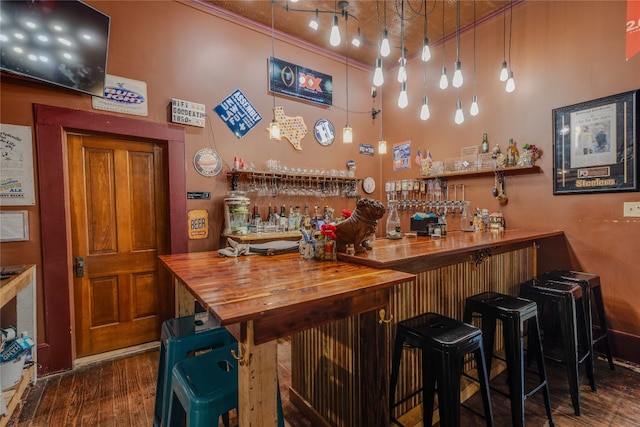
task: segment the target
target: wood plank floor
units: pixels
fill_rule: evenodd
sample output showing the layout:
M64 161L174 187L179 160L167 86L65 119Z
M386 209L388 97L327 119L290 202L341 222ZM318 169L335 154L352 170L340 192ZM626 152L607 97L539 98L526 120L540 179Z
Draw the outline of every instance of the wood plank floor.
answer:
M97 363L79 368L71 372L39 379L36 385L28 390L23 397L24 407L9 420L8 427L52 427L75 426L105 427L109 426L142 427L152 427L158 351L154 350L135 355ZM564 366L549 364L547 369L550 380L551 399L554 419L556 427L575 427L600 426L623 427L640 426L640 368L617 365L615 371L610 371L605 361L598 360L596 366L597 393L591 392L585 377L581 378L582 416L573 415ZM290 383L290 349L288 340L281 340L278 347L279 363L279 375L286 425L293 427L308 427L313 425L289 402L288 387ZM548 426L541 396L536 395L525 403L527 426ZM508 399L494 393L491 398L497 427L506 427L511 425ZM462 409L462 426L483 426L485 422ZM470 401L471 406L481 411L481 400L474 395ZM500 383L506 380L499 377L493 381ZM416 420L413 427L422 426L421 422Z

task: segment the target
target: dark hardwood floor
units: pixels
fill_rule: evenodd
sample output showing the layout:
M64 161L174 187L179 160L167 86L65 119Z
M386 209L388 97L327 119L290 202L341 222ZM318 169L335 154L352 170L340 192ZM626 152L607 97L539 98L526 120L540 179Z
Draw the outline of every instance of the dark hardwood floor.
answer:
M105 361L77 369L71 372L39 379L35 386L25 391L23 409L9 420L8 427L110 426L145 427L152 426L158 351L154 350L131 356ZM551 401L555 425L559 427L613 426L618 427L640 426L640 368L618 365L614 371L610 371L605 361L598 360L596 366L597 392L591 392L585 377L581 377L582 416L575 416L572 410L564 366L551 364L546 367L550 381ZM281 340L279 347L279 375L286 425L294 427L308 427L312 425L289 401L290 365L289 341ZM525 402L527 427L548 426L540 392ZM491 397L497 427L511 426L509 403L507 399L495 393ZM484 426L484 421L462 409L462 426ZM469 401L471 406L481 411L480 397L474 396ZM422 426L421 421L416 421L415 426ZM498 377L495 382L505 381Z

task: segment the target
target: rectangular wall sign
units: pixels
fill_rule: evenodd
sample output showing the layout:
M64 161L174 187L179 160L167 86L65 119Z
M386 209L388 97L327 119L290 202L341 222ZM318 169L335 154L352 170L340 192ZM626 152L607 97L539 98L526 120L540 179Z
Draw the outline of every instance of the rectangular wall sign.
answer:
M35 205L34 174L32 148L32 136L31 127L7 124L0 124L0 206L14 206Z
M205 105L193 102L172 98L172 122L182 124L190 125L205 128L205 120L206 114L205 109Z
M147 87L145 82L120 77L107 74L105 80L104 97L92 97L92 105L94 109L116 112L134 115L144 116L148 116Z
M269 70L269 90L272 92L311 102L329 106L332 105L332 95L333 89L332 76L322 73L271 57L268 62Z

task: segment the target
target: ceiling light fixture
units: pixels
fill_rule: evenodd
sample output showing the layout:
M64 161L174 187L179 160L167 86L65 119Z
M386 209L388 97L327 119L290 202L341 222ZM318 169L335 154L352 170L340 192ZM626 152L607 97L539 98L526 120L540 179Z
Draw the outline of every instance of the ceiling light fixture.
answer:
M382 69L382 60L379 56L376 60L376 65L374 73L373 82L374 86L380 87L384 82L384 77Z
M406 108L408 104L408 99L406 85L407 85L406 81L401 83L401 89L398 100L398 107L402 109Z
M446 72L445 61L445 21L444 16L445 0L442 3L442 62L443 60L442 72L439 84L440 89L445 90L448 86L448 80Z
M427 36L428 17L427 10L427 1L425 0L423 1L424 15L424 21L423 42L423 46L421 54L421 60L426 63L431 57L431 53L429 44L429 40Z
M384 14L384 28L382 34L382 41L380 47L380 55L383 57L387 57L390 53L390 46L388 38L388 33L386 23L386 0L383 2Z
M420 112L420 119L424 121L428 120L430 117L430 110L428 104L428 98L429 97L425 96L423 97L422 106Z
M383 106L382 108L383 100L383 92L381 88L380 93L380 102L381 108L380 115L380 139L378 145L378 154L382 155L387 153L387 144L385 138L384 140L383 127Z
M345 49L345 74L346 104L346 124L343 130L343 144L351 144L353 141L353 133L352 129L349 124L349 82L348 77L349 73L348 56L348 49L349 47L347 42ZM349 33L348 32L348 14L345 14L345 34ZM346 12L346 6L343 6L343 13Z
M512 34L512 29L513 7L513 0L510 0L510 22L509 45L509 72L507 81L506 86L506 92L510 93L515 90L515 82L513 77L513 73L511 59Z
M499 75L500 81L505 82L508 78L508 68L506 60L506 6L503 10L503 61L501 67L500 73Z
M470 115L474 116L478 115L479 111L479 106L477 101L476 90L476 77L477 73L476 66L476 3L474 0L474 10L473 33L473 62L474 72L473 91L472 102L470 108Z
M460 50L460 0L457 0L456 5L456 40L457 58L455 64L455 69L452 81L452 85L457 88L461 87L463 84L463 76L461 71Z
M335 47L339 46L341 42L341 38L338 26L338 18L336 14L334 14L332 21L332 26L330 36L330 44Z
M464 113L462 109L462 105L460 100L458 100L457 103L457 108L455 114L454 120L456 124L462 124L464 121Z
M360 47L361 43L361 32L360 27L358 27L357 32L357 36L355 36L352 40L352 45L356 47Z
M315 11L315 16L309 23L309 27L313 29L313 30L317 30L319 26L318 18L319 12L317 8Z

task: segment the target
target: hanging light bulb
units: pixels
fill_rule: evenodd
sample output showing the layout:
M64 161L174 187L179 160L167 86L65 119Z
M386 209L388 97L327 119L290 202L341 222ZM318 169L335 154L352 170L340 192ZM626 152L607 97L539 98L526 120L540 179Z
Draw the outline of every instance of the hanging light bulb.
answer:
M269 133L270 139L280 140L281 139L280 135L280 131L279 124L275 119L273 119L269 127Z
M384 77L382 69L382 59L377 57L376 61L376 65L374 73L373 82L374 86L380 87L384 82Z
M401 57L399 61L400 65L398 71L398 77L397 75L398 82L402 83L403 82L407 80L407 76L405 64L406 64L406 60L403 55L403 57Z
M463 113L461 101L457 100L457 107L454 120L456 124L460 124L464 122L464 113Z
M386 154L387 152L387 144L385 140L383 139L382 138L379 142L378 147L378 154Z
M319 25L318 22L318 9L316 9L315 17L309 22L309 27L313 29L313 30L317 30Z
M515 82L513 76L513 71L509 71L509 77L506 84L506 92L510 93L514 91L515 89Z
M423 42L423 46L421 56L422 61L425 62L429 61L431 57L431 52L430 50L428 38L425 37Z
M353 132L351 127L347 124L343 129L343 143L348 144L352 143L353 141Z
M406 108L408 104L408 99L406 87L406 82L402 82L401 85L401 89L398 100L398 107L402 109Z
M445 89L448 87L448 79L446 73L446 67L442 67L442 72L440 80L439 87L444 90Z
M455 70L452 81L452 85L457 88L461 87L463 84L463 78L461 70L461 63L458 59L455 64Z
M471 116L475 116L478 115L479 111L479 108L476 95L473 95L472 98L472 103L470 109L470 114Z
M425 95L425 97L423 97L422 105L420 113L420 119L424 121L426 121L430 116L430 112L428 104L428 99Z
M339 46L341 41L341 38L338 26L338 19L337 15L333 15L333 21L330 36L330 44L335 47Z
M504 60L501 67L500 76L500 81L504 82L507 81L508 77L508 73L507 62L505 61Z
M390 53L390 46L388 38L388 32L386 28L383 31L383 38L381 44L380 51L380 55L383 57L387 57Z
M352 45L356 47L359 47L361 44L361 34L360 27L358 27L357 32L357 36L355 36L352 40Z

